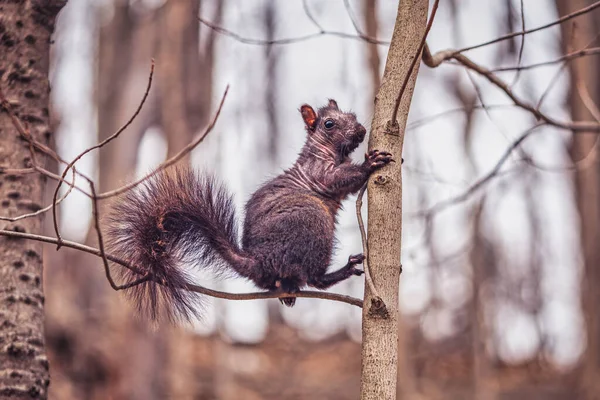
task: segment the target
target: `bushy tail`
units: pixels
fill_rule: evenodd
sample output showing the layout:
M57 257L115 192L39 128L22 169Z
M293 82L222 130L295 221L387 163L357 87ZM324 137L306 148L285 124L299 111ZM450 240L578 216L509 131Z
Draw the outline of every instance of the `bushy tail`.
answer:
M161 172L130 192L115 205L108 219L109 252L138 268L143 274L150 273L152 280L126 290L133 300L140 313L155 320L166 318L171 321L179 319L187 320L199 314L197 293L185 290L185 286L191 283L190 277L182 268L187 265L216 268L217 272L235 271L244 276L248 276L247 271L253 266L253 260L245 256L238 245L237 224L232 196L210 176L198 174L189 168ZM119 266L116 270L125 284L138 280L141 274Z

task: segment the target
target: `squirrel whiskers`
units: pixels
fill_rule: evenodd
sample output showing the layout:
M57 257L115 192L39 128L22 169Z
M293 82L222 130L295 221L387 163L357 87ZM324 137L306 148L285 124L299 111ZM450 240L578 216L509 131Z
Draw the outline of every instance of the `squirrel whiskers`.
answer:
M198 268L209 268L218 273L231 273L251 280L260 288L270 291L297 292L305 285L325 289L354 275L360 275L364 272L355 267L365 259L362 255L350 256L347 264L336 271L327 274L333 251L336 215L344 199L361 188L372 172L393 161L389 153L374 150L367 154L363 163L353 164L348 156L364 139L366 131L353 114L340 111L336 102L332 100L317 111L305 104L300 110L306 126L307 140L295 164L290 168L258 189L246 204L246 215L240 244L232 196L212 177L186 169L162 171L123 197L114 207L108 219L109 251L150 275L153 279L127 290L141 314L156 320L160 318L189 320L193 316L198 316L197 294L186 290L185 286L193 282L181 267L189 264ZM139 273L119 268L120 278L126 283L139 279ZM292 307L296 298L283 298L280 302Z

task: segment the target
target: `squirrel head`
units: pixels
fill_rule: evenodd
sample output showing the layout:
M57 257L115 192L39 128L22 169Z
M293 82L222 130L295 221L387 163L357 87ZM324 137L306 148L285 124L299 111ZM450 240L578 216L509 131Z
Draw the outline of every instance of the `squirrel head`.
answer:
M329 152L333 151L344 158L357 148L360 143L364 140L366 134L366 130L363 125L358 122L355 114L351 112L344 112L340 110L335 100L330 99L328 105L323 107L319 108L317 112L309 105L305 104L301 106L300 111L306 126L308 134L308 142L311 142L323 150Z

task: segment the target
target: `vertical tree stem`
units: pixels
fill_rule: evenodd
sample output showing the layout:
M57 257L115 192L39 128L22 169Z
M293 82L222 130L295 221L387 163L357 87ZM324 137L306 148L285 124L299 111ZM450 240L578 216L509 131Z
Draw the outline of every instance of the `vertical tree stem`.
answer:
M373 280L385 305L382 309L372 302L372 292L365 286L365 301L363 309L363 326L361 400L391 400L396 398L398 369L398 296L401 267L400 261L401 247L402 203L401 161L405 127L418 70L418 62L413 69L398 110L396 121L389 121L394 109L398 94L425 32L428 6L428 0L401 0L380 89L376 98L369 148L390 151L398 162L389 165L372 176L368 185L368 231L369 249L368 262Z

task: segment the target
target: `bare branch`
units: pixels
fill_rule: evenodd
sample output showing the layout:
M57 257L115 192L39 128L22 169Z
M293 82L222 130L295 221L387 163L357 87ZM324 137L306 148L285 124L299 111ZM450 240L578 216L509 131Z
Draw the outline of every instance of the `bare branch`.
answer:
M109 263L105 252L103 236L101 231L99 214L95 187L93 182L89 180L89 183L92 195L92 213L94 221L94 227L96 231L100 255L104 265L106 277L113 290L117 291L135 286L149 280L151 276L148 274L137 280L121 286L116 284L111 275Z
M8 100L5 96L1 87L0 88L0 104L8 113L14 126L19 134L29 145L50 157L58 163L68 164L65 160L60 157L56 152L45 145L33 139L33 138L28 129L23 124L13 111ZM34 164L33 169L46 175L49 172ZM76 172L80 177L87 178L82 173ZM33 153L31 158L35 158L35 154Z
M417 52L412 59L411 64L405 77L399 93L396 99L396 101L391 118L390 122L392 126L396 124L397 114L401 101L403 95L405 91L413 70L416 64L420 60L420 56L423 52L424 47L426 44L426 39L431 28L439 5L439 0L435 0L432 10L431 16L427 24L425 32L422 38Z
M600 6L600 1L598 1L588 6L577 11L564 16L550 23L534 28L528 30L524 30L519 32L515 32L498 37L492 40L475 45L463 48L453 52L460 53L479 48L500 42L518 36L522 36L542 30L557 25L574 18L592 11Z
M137 108L128 121L113 134L101 142L85 150L76 157L69 163L63 172L61 178L64 179L70 168L74 166L76 162L82 158L86 154L96 149L101 148L115 139L132 124L141 111L145 103L152 85L152 81L154 72L154 61L152 58L151 63L151 67L148 79L147 87L141 100ZM53 202L54 206L52 210L53 214L53 220L55 232L59 241L61 238L57 218L57 199L60 188L62 184L62 179L58 183L53 196ZM93 191L93 186L92 181L88 179L91 185ZM60 243L57 247L60 248ZM95 200L95 194L94 197L94 202Z
M123 186L117 189L99 194L95 197L99 200L109 198L121 194L135 187L164 169L176 163L201 143L214 127L219 117L230 86L227 86L222 97L218 108L213 118L202 134L201 134L174 156L159 165L157 168L140 179Z
M495 72L516 71L526 70L555 64L563 62L567 62L580 57L595 55L600 54L600 47L595 47L593 48L585 49L573 52L562 56L553 60L536 63L522 66L520 65L509 67L503 67L491 69L490 72L495 73Z
M292 297L315 298L337 301L353 305L358 307L362 307L362 300L349 296L328 292L306 291L302 291L291 294L287 293L267 292L241 293L231 293L214 290L196 285L187 285L186 290L218 298L230 300L249 300ZM6 230L0 230L0 236L4 236L14 238L26 239L58 245L59 244L64 247L71 248L101 257L101 250L78 243L66 240L60 240L56 238L45 236ZM116 257L106 253L107 259L133 271L140 273L139 269ZM139 280L131 283L140 284L142 279L150 280L151 278L144 276Z
M385 307L385 303L384 303L375 286L370 273L368 262L368 243L361 211L362 211L363 197L365 192L367 188L368 183L365 183L359 192L357 197L356 204L356 211L357 219L361 236L363 251L364 260L363 263L363 268L366 282L371 292L373 297L373 301L378 301L381 305L381 307Z
M0 220L14 222L24 219L37 216L49 211L54 207L54 203L31 213L25 214L20 215L16 217L10 217L0 216ZM75 186L75 182L76 172L77 171L73 170L73 174L72 183L70 183L68 189L63 196L56 201L56 204L60 204L70 193ZM26 204L30 208L36 208L40 206L33 204ZM36 169L32 169L37 172L37 167Z
M308 0L303 0L302 2L304 11L306 15L315 26L321 32L325 32L325 30L316 19L310 10L308 6Z
M413 121L407 125L407 130L415 129L425 125L433 122L437 119L450 115L461 112L465 112L466 108L463 106L446 110L438 113L423 117ZM485 106L481 105L474 105L472 110L484 110L484 107L486 112L495 109L500 109L513 108L518 107L514 104L489 104Z
M519 50L517 64L519 66L521 65L522 59L525 43L525 35L522 35L521 40L520 48ZM524 5L524 1L520 0L520 5L521 29L523 31L525 31L525 24ZM516 74L511 86L514 86L519 79L521 70L519 69Z
M353 13L350 5L349 0L343 0L344 4L344 6L353 26L355 30L359 35L363 35L363 33Z
M522 142L526 139L538 128L545 125L544 123L539 123L526 131L510 145L496 164L493 169L482 178L469 187L466 191L459 195L441 202L425 210L414 213L411 217L424 217L429 218L433 215L453 205L466 201L469 197L499 174L500 170L511 154L515 150L520 146Z
M563 63L559 69L556 72L551 79L549 84L540 97L536 105L536 110L540 110L541 107L544 101L545 100L552 89L558 81L560 76L567 69L565 68L569 65L567 63Z
M423 50L423 62L429 67L434 68L438 66L443 62L450 59L454 59L464 66L474 71L483 76L489 81L505 92L508 97L518 106L528 111L534 115L536 119L557 127L567 129L576 132L600 132L600 124L596 122L586 121L565 122L557 120L543 113L538 109L522 100L515 95L510 87L503 81L486 68L475 63L467 57L454 50L444 50L438 52L432 56L426 44Z
M247 38L227 29L212 23L200 17L199 21L206 26L225 36L229 37L241 43L252 45L284 45L296 43L314 39L325 35L340 37L338 38L365 41L369 43L380 45L390 45L389 41L380 40L376 38L372 38L363 34L358 35L350 34L342 32L326 30L321 30L318 32L297 37L289 38L268 40L260 39Z

